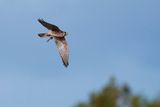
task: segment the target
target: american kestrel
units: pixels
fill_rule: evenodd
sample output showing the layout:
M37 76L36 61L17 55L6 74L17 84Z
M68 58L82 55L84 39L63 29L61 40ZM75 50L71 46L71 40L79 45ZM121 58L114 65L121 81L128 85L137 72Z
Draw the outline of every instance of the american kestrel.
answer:
M66 68L69 64L68 62L69 58L68 45L66 40L65 37L67 34L67 32L65 32L59 29L57 26L44 21L43 19L38 19L39 24L40 23L50 31L47 33L39 33L38 36L41 37L49 37L49 40L48 38L47 42L52 39L54 38L55 40L55 42L57 46L58 50L63 62L63 63Z

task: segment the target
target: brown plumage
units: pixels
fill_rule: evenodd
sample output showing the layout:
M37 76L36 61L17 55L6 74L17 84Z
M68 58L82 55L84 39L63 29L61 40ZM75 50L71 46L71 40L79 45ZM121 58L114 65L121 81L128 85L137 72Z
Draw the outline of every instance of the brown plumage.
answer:
M43 19L38 19L39 22L45 27L49 30L56 31L61 31L57 26L44 21Z
M65 37L67 34L67 33L59 29L57 26L44 21L43 19L38 19L39 24L40 23L49 30L51 30L47 33L41 33L37 35L40 37L49 37L48 41L54 38L57 46L57 48L62 59L64 65L66 68L69 64L68 62L69 58L68 45L66 40Z

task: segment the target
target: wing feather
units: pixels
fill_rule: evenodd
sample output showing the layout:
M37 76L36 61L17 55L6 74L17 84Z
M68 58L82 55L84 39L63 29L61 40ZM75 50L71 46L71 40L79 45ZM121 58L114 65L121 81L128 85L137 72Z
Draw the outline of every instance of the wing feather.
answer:
M67 42L64 37L58 38L59 37L55 37L55 41L60 55L62 60L65 67L66 67L70 64L68 63L69 57L68 46Z
M39 24L40 23L45 27L50 30L55 31L62 31L55 25L51 24L47 22L42 19L38 19Z
M50 37L50 35L46 33L39 33L38 36L41 37Z

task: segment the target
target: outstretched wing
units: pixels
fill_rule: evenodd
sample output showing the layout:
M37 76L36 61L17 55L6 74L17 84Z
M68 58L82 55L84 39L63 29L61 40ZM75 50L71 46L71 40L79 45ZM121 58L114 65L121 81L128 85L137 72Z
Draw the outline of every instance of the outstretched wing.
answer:
M46 33L39 33L38 36L41 37L50 37L50 35Z
M67 42L64 37L60 37L62 38L55 37L55 41L60 55L62 59L64 66L66 67L70 64L68 63L69 57L68 46Z
M40 23L45 27L50 30L55 31L61 31L57 26L44 21L43 19L38 19L39 24Z

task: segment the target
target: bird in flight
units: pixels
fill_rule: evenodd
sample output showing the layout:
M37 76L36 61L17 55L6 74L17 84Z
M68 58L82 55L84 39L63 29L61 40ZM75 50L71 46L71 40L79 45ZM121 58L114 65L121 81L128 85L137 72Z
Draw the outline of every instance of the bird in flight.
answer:
M69 57L68 46L67 42L65 38L66 35L67 37L67 32L60 30L56 25L52 24L51 24L47 22L42 19L38 19L38 22L48 29L50 31L47 33L39 33L38 36L41 37L48 37L50 38L46 41L48 42L52 39L54 38L60 55L64 65L66 68L69 64L69 61L68 63Z

